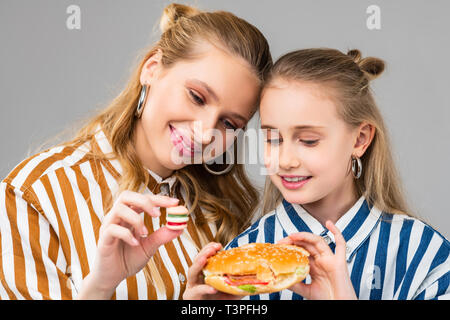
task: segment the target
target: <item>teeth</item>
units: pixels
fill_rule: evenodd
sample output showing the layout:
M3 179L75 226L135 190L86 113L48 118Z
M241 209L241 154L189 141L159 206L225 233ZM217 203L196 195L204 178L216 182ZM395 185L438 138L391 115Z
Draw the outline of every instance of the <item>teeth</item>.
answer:
M191 151L192 150L191 145L187 144L188 143L184 141L182 137L183 136L178 135L177 132L174 132L176 137L179 143L180 141L181 143L185 148L186 149L189 151Z
M181 141L183 145L186 149L191 150L191 148L182 138Z
M289 182L297 182L302 181L308 179L308 177L292 177L294 178L283 177L283 179Z

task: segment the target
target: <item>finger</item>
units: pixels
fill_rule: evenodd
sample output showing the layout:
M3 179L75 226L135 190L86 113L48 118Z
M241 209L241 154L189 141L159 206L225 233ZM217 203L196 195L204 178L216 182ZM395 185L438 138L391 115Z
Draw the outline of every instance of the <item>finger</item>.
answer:
M307 299L310 299L311 297L311 285L303 282L299 282L290 287L288 289L294 292Z
M152 217L156 217L161 214L153 209L156 207L164 206L164 207L177 205L179 201L178 199L172 198L165 196L160 195L142 194L136 192L128 191L123 191L120 195L116 203L122 203L134 209L134 210L138 209L137 211L138 213L143 211L152 216Z
M141 240L142 245L145 251L149 257L153 256L160 246L167 243L172 241L183 233L183 230L172 230L164 226L152 233L147 237Z
M312 255L319 255L319 253L317 249L315 249L315 247L306 242L298 240L293 240L292 238L296 238L299 238L296 236L292 237L288 236L288 237L282 239L277 242L277 244L281 244L294 245L301 247L305 249Z
M205 255L208 257L212 255L211 252L214 254L222 248L222 246L220 243L214 242L210 242L201 249L194 260L195 262L195 259Z
M144 225L144 221L140 215L134 210L122 203L117 203L114 208L106 217L103 225L107 226L111 224L117 224L128 227L132 227L136 232L139 235L144 237L148 235L148 231Z
M198 285L194 286L187 291L185 296L184 297L185 301L186 300L205 299L208 295L216 294L217 290L209 285L203 284L202 285Z
M222 292L218 292L218 293L211 297L212 299L217 300L240 300L245 296L239 295L234 295Z
M179 201L179 199L161 195L151 195L149 194L145 196L147 196L149 197L151 202L152 202L153 206L160 207L172 207L178 205Z
M192 264L188 270L188 282L193 285L200 283L200 276L202 275L202 271L207 262L207 259L211 256L217 253L221 248L221 244L212 242L205 246L197 255L194 259Z
M101 237L101 244L108 246L114 244L115 240L117 239L121 240L125 242L131 246L137 246L139 245L139 241L134 237L130 230L124 227L114 224L110 224L112 225L107 226L104 230Z
M338 228L330 221L327 221L326 224L327 229L331 231L333 233L335 240L336 246L335 250L335 254L341 256L345 256L346 254L346 242L342 234Z
M299 241L295 241L291 244L304 248L307 252L308 251L311 256L314 257L320 256L321 254L314 245L311 244L307 242Z
M302 241L306 243L308 243L314 246L321 256L322 255L333 254L330 248L322 237L319 236L309 232L299 232L292 234L288 236L295 241Z
M292 239L288 237L287 237L285 238L284 238L278 241L277 244L290 244L290 245L294 244Z

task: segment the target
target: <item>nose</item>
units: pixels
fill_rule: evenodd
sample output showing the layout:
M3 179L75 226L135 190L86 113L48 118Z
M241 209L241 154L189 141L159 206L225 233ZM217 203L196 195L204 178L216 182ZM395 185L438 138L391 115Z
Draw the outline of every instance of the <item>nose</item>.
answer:
M215 135L215 129L217 125L219 118L219 113L212 109L204 112L204 114L200 117L191 123L192 129L194 133L194 137L196 141L200 142L204 145L207 145L211 143L212 139Z
M299 158L295 151L289 144L285 143L280 146L279 151L279 165L280 169L288 171L288 170L299 167L301 163Z

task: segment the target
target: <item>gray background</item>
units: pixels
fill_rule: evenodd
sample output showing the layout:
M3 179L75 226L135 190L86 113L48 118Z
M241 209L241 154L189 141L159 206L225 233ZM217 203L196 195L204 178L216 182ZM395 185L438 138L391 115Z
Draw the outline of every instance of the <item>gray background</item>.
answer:
M338 1L274 1L248 0L221 1L203 0L199 1L178 1L210 10L221 9L230 11L256 25L267 36L274 59L289 51L307 47L331 47L345 51L352 48L361 49L363 56L372 55L386 60L387 66L385 73L372 83L376 98L389 128L395 157L414 213L424 219L446 236L450 236L449 168L450 156L449 142L450 134L449 62L450 1L415 1L344 0ZM164 7L170 1L56 0L0 0L0 176L4 177L16 165L42 144L76 122L89 117L94 110L105 106L124 86L137 52L157 39L159 32L155 27ZM69 30L66 26L66 9L71 3L81 7L81 30ZM367 6L377 4L381 10L381 30L369 30L366 26ZM248 166L252 181L261 186L264 178L258 176L258 166ZM258 126L256 117L249 125Z

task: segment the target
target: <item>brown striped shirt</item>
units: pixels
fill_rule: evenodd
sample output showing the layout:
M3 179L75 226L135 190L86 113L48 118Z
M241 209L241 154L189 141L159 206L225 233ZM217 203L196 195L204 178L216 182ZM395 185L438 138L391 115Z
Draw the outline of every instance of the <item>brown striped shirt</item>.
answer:
M108 198L117 196L119 188L118 183L122 170L118 160L94 160L84 155L92 146L87 143L73 148L57 146L31 157L18 164L0 184L0 299L72 299L76 296L94 261L101 222L106 213L105 206ZM116 299L180 299L185 288L188 268L205 241L212 241L216 231L213 225L205 225L201 227L195 225L195 216L203 214L200 209L193 213L187 228L181 236L160 247L153 259L157 268L157 275L164 284L163 290L159 290L151 281L147 281L143 270L121 282L112 297ZM150 193L177 196L180 200L180 204L185 204L185 193L174 176L164 180L149 170L152 178L144 193ZM154 218L141 214L150 233L165 224L165 211L162 207L160 217ZM112 148L103 131L99 130L96 135L94 144L105 154L112 152Z

